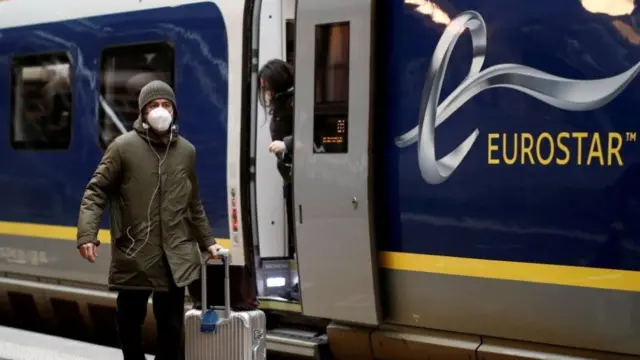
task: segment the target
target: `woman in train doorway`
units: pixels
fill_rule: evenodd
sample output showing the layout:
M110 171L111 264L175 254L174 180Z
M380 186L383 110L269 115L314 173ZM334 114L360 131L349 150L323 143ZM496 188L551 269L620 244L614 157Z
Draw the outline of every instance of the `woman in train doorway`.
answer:
M294 86L294 69L289 63L279 59L273 59L264 64L258 73L259 87L260 91L259 100L261 104L267 111L272 141L267 150L274 153L277 159L277 168L284 181L284 196L286 201L287 229L290 250L290 254L295 254L295 246L292 191L293 130ZM291 290L290 297L295 300L299 300L299 293L298 284L295 284Z

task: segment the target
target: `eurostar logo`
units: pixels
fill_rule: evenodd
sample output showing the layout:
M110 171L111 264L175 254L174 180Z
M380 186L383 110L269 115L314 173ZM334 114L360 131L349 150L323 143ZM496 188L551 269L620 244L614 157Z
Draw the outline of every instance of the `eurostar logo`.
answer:
M395 142L398 147L406 147L417 142L418 159L421 175L428 184L439 184L445 182L460 165L473 146L480 132L477 128L454 150L440 159L436 159L435 150L435 129L444 122L460 107L480 92L496 87L508 88L519 91L557 108L570 111L588 111L602 107L615 98L634 78L639 73L640 63L620 74L609 78L590 80L575 80L558 77L527 66L515 64L500 64L482 70L487 48L487 31L485 22L481 15L474 11L465 11L452 20L446 28L435 49L428 70L423 91L419 124L408 132L396 138ZM468 75L462 82L442 103L438 104L447 65L458 38L467 28L471 35L473 50L473 57ZM635 139L635 133L627 133L626 137ZM598 153L597 144L594 153ZM530 154L533 148L527 148ZM623 138L625 133L618 137Z

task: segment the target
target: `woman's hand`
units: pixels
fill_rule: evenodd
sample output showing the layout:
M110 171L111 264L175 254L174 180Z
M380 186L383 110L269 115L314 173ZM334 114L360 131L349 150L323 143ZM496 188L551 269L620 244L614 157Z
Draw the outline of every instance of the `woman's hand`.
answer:
M277 154L280 153L284 152L286 149L285 143L282 141L273 141L269 146L269 152L272 152Z

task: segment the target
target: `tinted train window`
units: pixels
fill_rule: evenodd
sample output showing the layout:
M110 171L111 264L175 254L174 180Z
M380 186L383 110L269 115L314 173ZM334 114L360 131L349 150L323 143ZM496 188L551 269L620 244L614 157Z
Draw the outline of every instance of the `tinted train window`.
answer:
M104 49L101 59L101 88L99 102L100 144L103 149L118 136L132 129L133 124L139 115L138 104L138 95L143 86L154 80L161 80L174 87L174 49L171 44L164 42L160 43L140 44Z
M322 24L316 26L315 39L315 79L314 130L314 153L348 153L348 121L349 99L349 73L350 29L348 21L347 23Z
M69 148L71 135L72 105L72 68L70 56L64 52L54 54L41 54L16 57L12 58L11 141L12 146L17 149L60 150Z
M285 43L286 61L290 64L295 67L295 32L296 28L295 24L295 20L291 19L287 19L285 25Z

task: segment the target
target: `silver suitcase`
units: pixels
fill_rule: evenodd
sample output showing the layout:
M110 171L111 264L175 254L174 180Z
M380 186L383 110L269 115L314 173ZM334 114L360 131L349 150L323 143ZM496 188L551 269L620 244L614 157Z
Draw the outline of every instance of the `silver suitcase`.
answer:
M224 287L225 291L225 304L224 308L207 307L206 270L207 262L202 263L202 307L203 311L194 309L187 312L185 316L185 348L186 360L266 360L266 314L259 310L240 312L231 312L228 250L223 248L220 252L225 269Z

